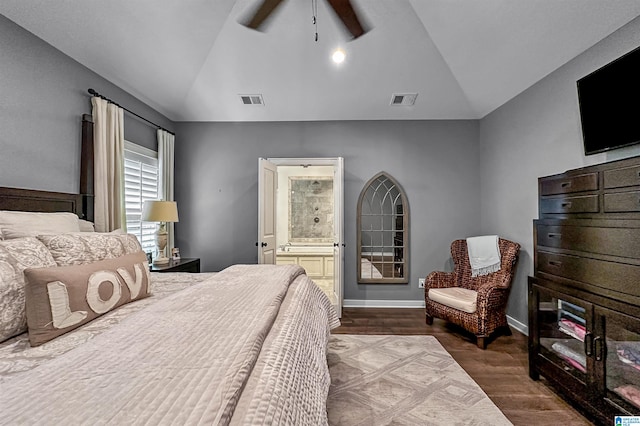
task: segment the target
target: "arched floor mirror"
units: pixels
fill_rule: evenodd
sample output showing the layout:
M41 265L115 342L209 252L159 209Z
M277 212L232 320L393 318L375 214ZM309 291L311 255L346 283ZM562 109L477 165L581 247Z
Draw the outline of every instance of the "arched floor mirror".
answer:
M394 178L382 171L365 184L358 201L357 222L357 256L359 260L357 270L359 283L408 283L409 273L408 265L409 253L408 245L409 227L409 212L407 198L401 187Z

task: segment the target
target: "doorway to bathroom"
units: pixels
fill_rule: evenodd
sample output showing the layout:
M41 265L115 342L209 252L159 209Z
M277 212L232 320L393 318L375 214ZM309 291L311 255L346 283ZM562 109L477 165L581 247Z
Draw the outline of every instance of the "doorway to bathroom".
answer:
M344 232L343 226L343 158L259 158L259 188L258 263L290 264L298 264L306 270L308 276L325 292L340 315L343 297Z

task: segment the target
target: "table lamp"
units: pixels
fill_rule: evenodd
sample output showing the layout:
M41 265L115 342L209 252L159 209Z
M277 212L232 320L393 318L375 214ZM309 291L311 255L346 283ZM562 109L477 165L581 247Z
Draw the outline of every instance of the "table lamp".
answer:
M145 201L142 210L142 221L151 222L159 222L160 224L155 234L155 240L157 251L157 255L153 262L154 265L164 265L169 263L170 259L166 256L164 251L167 244L167 238L166 222L178 222L177 202L172 201L152 200L154 201Z

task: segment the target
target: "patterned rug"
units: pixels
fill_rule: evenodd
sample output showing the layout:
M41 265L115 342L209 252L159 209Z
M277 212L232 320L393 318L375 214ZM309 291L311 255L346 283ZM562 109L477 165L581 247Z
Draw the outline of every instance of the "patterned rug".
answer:
M465 371L456 362L433 336L402 336L340 335L331 335L329 346L328 359L332 380L327 406L330 425L492 425L512 425L509 421Z

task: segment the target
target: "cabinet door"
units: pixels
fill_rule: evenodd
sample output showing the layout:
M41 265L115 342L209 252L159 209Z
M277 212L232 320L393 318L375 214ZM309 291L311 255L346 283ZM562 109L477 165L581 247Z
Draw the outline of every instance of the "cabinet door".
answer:
M598 384L606 405L612 415L640 415L640 319L605 308L596 307L596 322L599 329L597 334L605 337L594 342L594 355L597 367Z
M319 278L323 277L323 257L319 256L300 256L298 262L299 265L304 268L308 276L312 278Z
M324 257L324 276L328 278L329 278L333 277L334 265L334 258L330 256L326 256L328 257Z
M534 284L533 289L534 316L533 327L533 344L535 360L541 371L547 375L551 374L558 380L578 392L587 392L593 382L593 363L592 304L576 298Z

